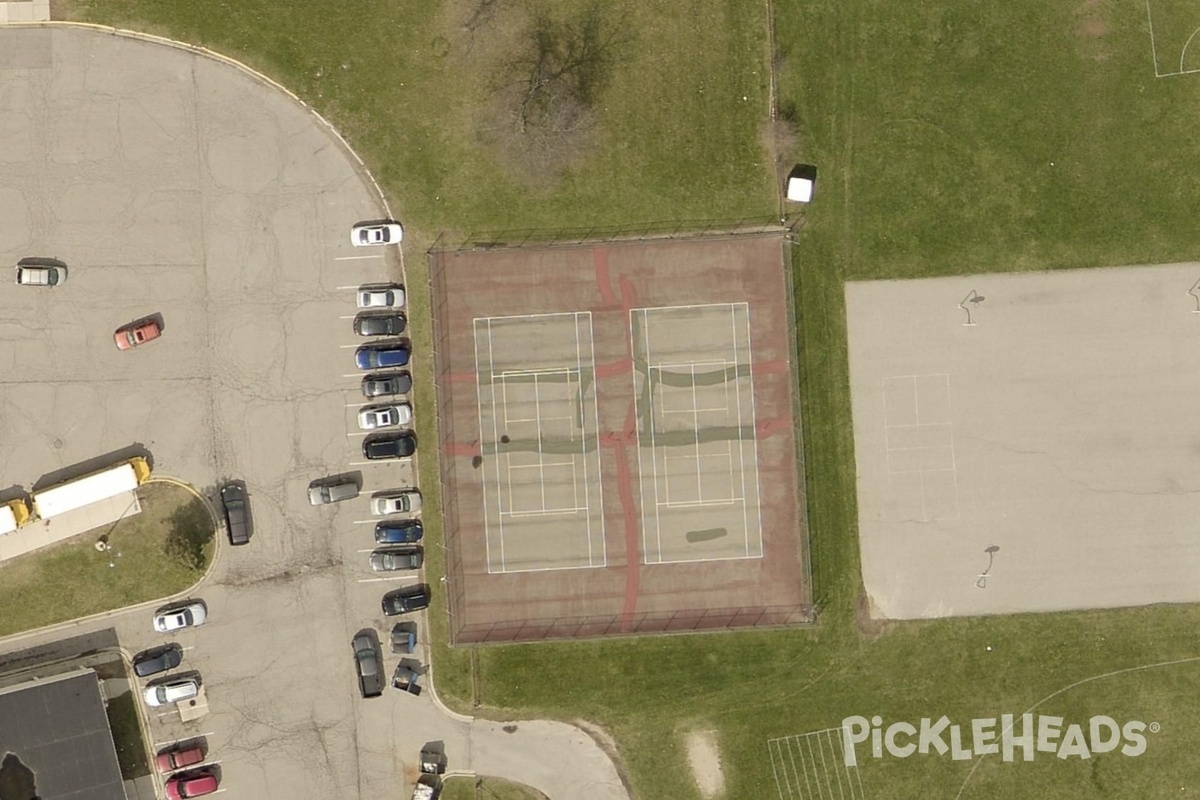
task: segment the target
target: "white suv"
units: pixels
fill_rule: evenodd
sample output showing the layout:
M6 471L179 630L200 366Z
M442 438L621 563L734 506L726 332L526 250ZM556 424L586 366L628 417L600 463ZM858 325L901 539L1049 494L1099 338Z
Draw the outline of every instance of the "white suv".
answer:
M149 686L145 689L144 696L145 701L151 708L175 703L195 697L198 693L199 685L195 679L187 678Z

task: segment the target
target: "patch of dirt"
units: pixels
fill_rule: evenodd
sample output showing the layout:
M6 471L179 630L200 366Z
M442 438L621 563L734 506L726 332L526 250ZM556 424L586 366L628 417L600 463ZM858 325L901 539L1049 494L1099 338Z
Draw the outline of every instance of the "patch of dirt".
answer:
M716 731L692 731L687 738L687 755L694 779L703 797L712 798L725 794L725 781L721 764Z
M1104 0L1084 0L1074 11L1077 22L1076 32L1078 37L1091 45L1089 56L1098 61L1106 61L1111 55L1110 51L1100 41L1110 32L1110 25L1107 16L1107 10Z
M866 590L860 590L856 607L856 623L860 632L870 638L878 637L888 632L892 626L892 621L876 618L874 606Z

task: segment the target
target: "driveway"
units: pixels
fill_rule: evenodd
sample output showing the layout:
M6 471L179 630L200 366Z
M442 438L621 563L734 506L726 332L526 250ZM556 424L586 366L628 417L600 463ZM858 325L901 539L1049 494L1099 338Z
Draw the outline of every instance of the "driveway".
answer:
M209 604L210 623L174 637L187 648L183 668L202 672L212 713L185 725L174 712L148 714L155 744L204 733L224 775L223 791L234 798L358 797L370 800L403 796L422 743L442 740L452 769L494 774L535 785L554 798L627 798L610 759L577 728L549 723L519 723L515 731L442 714L429 691L417 698L389 689L383 698L364 701L357 696L349 640L360 627L388 630L378 603L383 591L416 578L377 580L367 567L371 527L366 495L413 483L413 469L403 462L365 463L354 415L363 402L353 358L354 291L360 284L403 279L403 258L399 248L352 248L348 235L352 223L390 215L356 161L314 115L285 93L226 63L179 48L87 29L59 26L0 30L0 264L31 256L54 257L69 265L69 280L54 289L8 286L0 294L0 484L30 486L48 473L137 445L150 451L156 473L187 481L205 492L229 477L247 481L257 534L246 548L222 547L211 575L195 593ZM163 640L150 632L148 608L66 626L72 633L112 626L130 653ZM310 480L343 471L361 474L364 497L318 510L306 502ZM116 326L150 314L162 315L162 339L122 353L111 344ZM5 652L61 635L52 631L0 642Z

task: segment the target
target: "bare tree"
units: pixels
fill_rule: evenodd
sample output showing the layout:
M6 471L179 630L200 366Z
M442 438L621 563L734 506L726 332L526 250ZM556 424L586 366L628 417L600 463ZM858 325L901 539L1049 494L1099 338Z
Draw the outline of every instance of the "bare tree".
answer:
M487 137L499 149L502 160L532 182L550 182L584 155L592 142L598 119L594 107L609 78L620 40L620 28L605 17L602 5L590 5L577 19L559 22L540 12L535 15L521 39L520 51L500 72L503 79L494 94L493 108L485 125Z

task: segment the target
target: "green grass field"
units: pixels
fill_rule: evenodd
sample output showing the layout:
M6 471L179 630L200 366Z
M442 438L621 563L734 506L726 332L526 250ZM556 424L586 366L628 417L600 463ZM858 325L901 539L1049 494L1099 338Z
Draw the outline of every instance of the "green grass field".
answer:
M865 798L1107 798L1200 796L1200 762L1188 749L1200 736L1194 707L1200 676L1194 662L1128 672L1055 693L1087 677L1200 655L1200 609L1190 606L899 624L861 631L854 475L842 286L846 280L1188 260L1200 253L1200 183L1190 170L1200 142L1192 111L1200 111L1200 75L1155 79L1145 5L1022 0L996 4L807 0L776 9L782 109L799 127L797 158L820 166L818 190L795 252L814 569L824 617L820 629L521 646L439 654L435 663L440 693L477 713L589 718L608 727L618 741L636 794L642 798L698 799L684 757L684 737L693 729L717 729L730 798L777 797L767 740L836 726L849 714L913 721L945 714L959 723L1032 709L1082 722L1095 713L1159 724L1143 756L1061 760L1044 752L1031 764L930 756L860 762ZM365 158L420 243L444 231L643 223L650 220L765 216L775 207L774 180L758 135L765 118L766 62L763 5L749 2L612 5L627 38L602 103L602 135L576 167L554 186L524 188L476 139L477 118L506 28L490 42L463 34L472 3L308 2L301 13L284 0L246 0L220 8L162 0L92 0L67 6L76 16L184 38L244 60L292 88L331 119ZM1161 43L1187 42L1186 4L1163 2ZM410 283L423 280L418 244L409 250ZM437 477L426 457L422 483L429 495Z
M199 580L213 557L214 548L211 526L207 532L207 541L198 551L204 562L198 569L169 554L165 548L168 520L175 511L197 502L192 494L167 483L153 483L138 490L143 512L123 519L118 523L5 562L0 569L0 637L179 593ZM112 554L98 552L94 546L100 533L107 533Z

